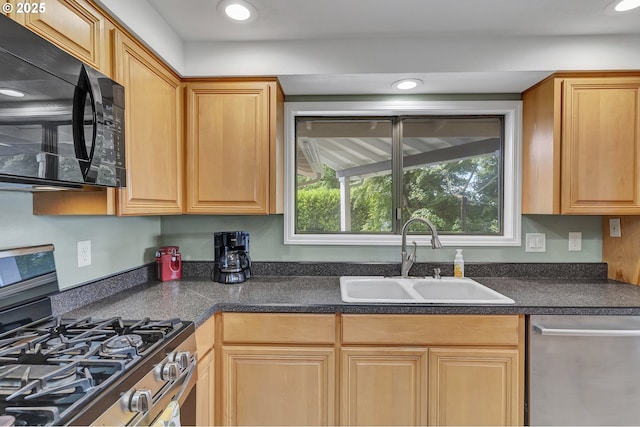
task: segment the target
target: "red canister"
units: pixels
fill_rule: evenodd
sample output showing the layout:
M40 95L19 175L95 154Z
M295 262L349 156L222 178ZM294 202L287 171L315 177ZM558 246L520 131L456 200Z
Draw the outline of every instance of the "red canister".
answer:
M166 246L164 247L160 247L156 252L156 265L157 277L159 281L177 280L181 279L182 275L181 255L178 246Z

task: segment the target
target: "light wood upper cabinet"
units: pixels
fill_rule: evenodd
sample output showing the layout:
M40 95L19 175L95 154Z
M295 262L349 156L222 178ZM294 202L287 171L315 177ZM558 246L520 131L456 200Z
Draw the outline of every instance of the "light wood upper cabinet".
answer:
M282 92L276 79L261 81L228 81L220 80L187 83L187 137L186 152L187 158L186 213L215 214L265 214L282 212L282 125L278 121L278 112L283 104Z
M182 109L182 93L179 78L135 41L120 31L114 33L114 53L115 79L125 87L125 139L127 180L125 188L119 190L118 215L174 214L182 213L183 166Z
M557 74L530 89L523 94L523 214L607 214L630 215L640 213L640 76L629 73L589 75L576 76Z
M16 0L0 0L0 4L2 4L3 5L2 14L16 21L17 21L17 19L15 9ZM9 11L8 10L4 8L4 4L10 4Z
M41 13L17 13L17 8L14 12L13 18L34 32L86 63L107 75L111 75L108 65L107 56L109 54L108 37L105 31L105 16L89 2L82 0L48 0L42 3L46 9ZM38 5L41 3L29 2L19 2L15 1L13 5L23 4Z

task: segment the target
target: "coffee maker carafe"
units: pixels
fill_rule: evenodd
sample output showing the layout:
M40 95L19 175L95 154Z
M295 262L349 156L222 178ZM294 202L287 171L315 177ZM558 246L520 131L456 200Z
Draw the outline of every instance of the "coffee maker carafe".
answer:
M234 231L232 232L218 232L214 233L214 261L213 280L222 283L240 283L251 277L251 262L249 254L249 233L241 231Z

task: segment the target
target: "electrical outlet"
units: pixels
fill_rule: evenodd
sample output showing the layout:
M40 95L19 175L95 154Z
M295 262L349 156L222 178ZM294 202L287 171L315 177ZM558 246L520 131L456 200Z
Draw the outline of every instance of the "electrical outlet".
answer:
M621 236L621 227L620 218L610 218L609 221L609 236L611 237L615 237L620 238Z
M580 232L569 232L568 249L568 251L582 251L582 233Z
M77 251L78 267L83 267L91 265L91 243L90 239L85 241L77 241Z
M525 238L525 252L546 252L546 235L543 233L526 233Z

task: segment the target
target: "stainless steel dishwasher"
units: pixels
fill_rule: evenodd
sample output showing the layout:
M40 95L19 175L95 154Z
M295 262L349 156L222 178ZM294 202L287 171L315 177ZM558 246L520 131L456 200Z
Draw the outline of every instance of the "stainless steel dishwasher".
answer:
M582 425L623 426L640 424L640 316L594 316L534 315L529 317L528 334L528 418L530 426L557 425Z

